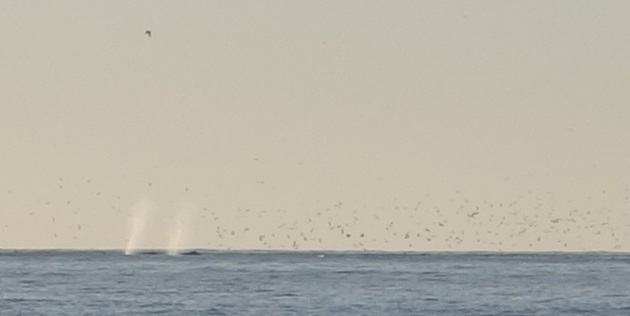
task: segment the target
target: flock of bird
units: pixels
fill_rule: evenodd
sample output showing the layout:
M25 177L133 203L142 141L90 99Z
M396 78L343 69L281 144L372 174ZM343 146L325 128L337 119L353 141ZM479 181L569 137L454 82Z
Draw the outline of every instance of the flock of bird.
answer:
M581 200L561 200L551 193L530 191L507 200L481 200L463 197L463 193L454 193L453 197L441 200L429 197L413 203L393 203L389 206L376 207L339 201L306 209L257 209L253 207L215 208L210 201L207 205L199 204L194 219L187 229L190 237L187 244L196 248L227 249L344 250L387 250L410 251L445 250L516 250L520 251L555 250L630 250L627 242L630 219L624 214L630 206L630 188L625 188L616 192L603 190ZM119 219L121 247L129 234L125 221L132 215L128 198L113 194L106 194L111 207L82 216L90 206L76 205L70 194L64 200L56 199L54 203L47 199L38 199L39 204L28 210L29 221L48 213L49 223L39 227L48 227L46 239L54 245L56 239L63 238L65 243L79 240L91 231L98 231L99 221L114 217ZM92 199L104 198L104 191L91 188ZM62 192L67 188L63 178L59 178L56 190ZM165 222L175 217L175 212L160 213L153 216L166 216ZM11 223L5 220L0 236L9 230ZM180 188L182 196L189 195L191 188ZM92 180L85 180L85 186L93 186ZM146 187L150 191L154 183L147 183ZM71 214L76 219L60 218Z

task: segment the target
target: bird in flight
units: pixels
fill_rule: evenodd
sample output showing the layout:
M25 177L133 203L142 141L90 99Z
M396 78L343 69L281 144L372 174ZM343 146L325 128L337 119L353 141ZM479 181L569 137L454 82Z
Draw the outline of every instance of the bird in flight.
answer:
M146 30L145 33L150 39L152 34L150 30Z

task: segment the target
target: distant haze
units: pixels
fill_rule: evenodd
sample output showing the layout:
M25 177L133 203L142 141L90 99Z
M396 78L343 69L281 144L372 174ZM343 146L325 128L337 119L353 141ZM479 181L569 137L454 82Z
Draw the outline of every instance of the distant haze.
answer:
M229 249L514 250L630 250L630 19L630 2L618 1L63 1L0 1L0 248L126 248L134 225L145 229L132 243L138 248L206 248ZM139 204L148 207L142 225L136 223Z

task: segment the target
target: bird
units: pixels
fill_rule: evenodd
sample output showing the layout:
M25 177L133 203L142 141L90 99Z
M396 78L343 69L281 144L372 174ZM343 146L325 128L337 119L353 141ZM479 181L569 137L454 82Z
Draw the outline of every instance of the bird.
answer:
M145 33L150 39L152 35L152 34L151 30L146 30Z

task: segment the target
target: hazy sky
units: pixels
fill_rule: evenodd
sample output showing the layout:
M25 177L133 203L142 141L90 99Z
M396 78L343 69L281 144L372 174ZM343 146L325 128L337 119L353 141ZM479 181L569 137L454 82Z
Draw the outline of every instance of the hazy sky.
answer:
M190 210L184 246L220 248L424 249L630 249L626 231L630 221L630 103L630 1L33 1L0 1L0 247L37 247L124 248L129 237L128 222L139 205L152 205L138 246L165 247L172 224L182 209Z

